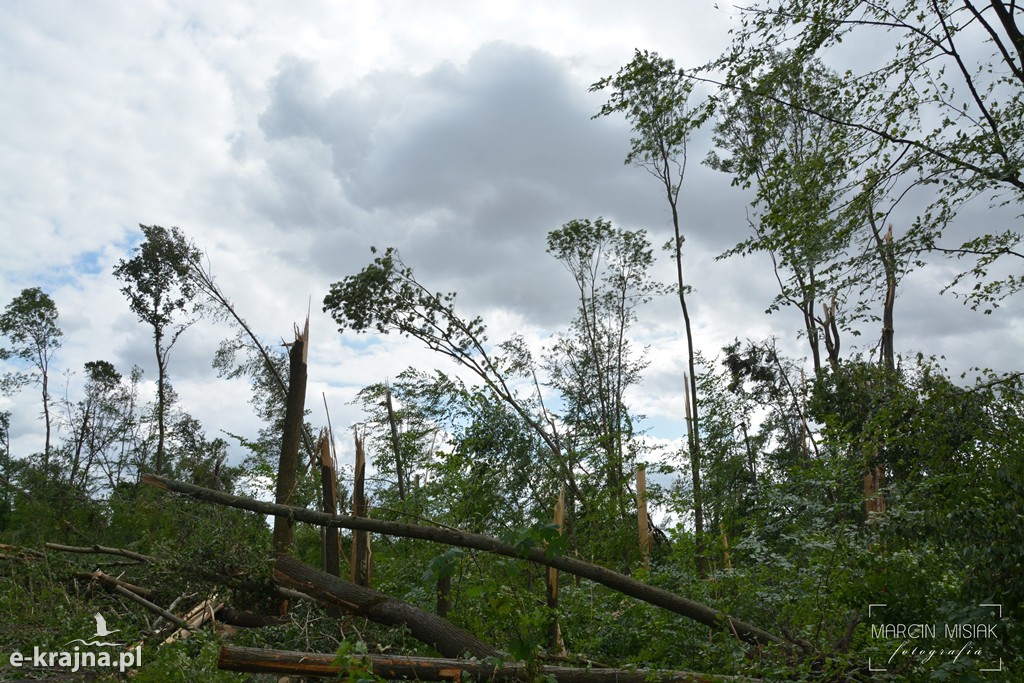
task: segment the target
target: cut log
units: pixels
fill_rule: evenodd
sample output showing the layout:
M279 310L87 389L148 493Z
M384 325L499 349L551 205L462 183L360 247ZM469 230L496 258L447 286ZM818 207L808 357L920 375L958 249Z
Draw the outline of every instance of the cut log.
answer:
M317 525L369 531L386 535L424 540L523 559L599 583L611 589L673 612L713 628L722 629L751 644L771 645L790 650L790 645L780 637L734 618L719 610L653 586L648 585L617 572L577 559L553 554L548 556L544 548L534 547L526 551L486 535L390 521L328 514L308 509L262 502L213 490L147 473L142 476L143 483L185 494L197 499L265 514L282 516Z
M274 577L277 582L299 590L330 606L335 606L378 623L395 626L406 626L414 637L432 647L444 656L459 657L467 653L475 657L493 657L499 654L496 649L434 614L422 610L400 600L327 574L287 556L279 556L275 565Z
M361 665L368 666L376 676L391 680L446 681L476 680L481 681L532 681L526 665L519 663L498 664L472 660L443 659L366 654L358 658ZM336 677L342 670L335 655L227 646L221 647L218 663L218 669L243 672L316 677ZM563 683L646 683L651 680L666 683L760 683L758 679L670 670L591 668L587 669L542 666L540 674Z

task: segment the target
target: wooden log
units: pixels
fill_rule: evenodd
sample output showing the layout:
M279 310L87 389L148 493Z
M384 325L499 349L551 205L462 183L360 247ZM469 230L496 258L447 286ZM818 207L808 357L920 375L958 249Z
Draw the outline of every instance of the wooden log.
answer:
M536 547L525 550L486 535L391 521L328 514L313 510L258 501L146 473L142 477L142 483L185 494L197 499L265 514L291 517L296 520L318 525L370 531L381 534L429 541L523 559L599 583L611 589L717 629L722 629L751 644L774 645L790 651L791 646L783 639L760 628L731 617L724 612L657 587L650 586L620 573L574 558L553 554L548 556L544 548Z
M447 681L475 680L482 681L531 681L526 665L519 663L500 663L466 660L367 654L357 658L360 665L369 667L375 675L390 680ZM228 646L221 646L218 669L243 672L318 677L337 677L342 671L336 655ZM679 671L640 669L634 670L606 668L574 668L543 666L540 673L563 683L646 683L651 680L666 683L759 683L759 679Z
M467 653L476 657L491 657L499 655L496 649L434 614L422 610L395 598L327 574L287 556L278 556L275 566L274 577L276 582L298 589L325 604L338 607L381 624L396 626L406 626L414 637L432 647L445 656L458 657Z
M152 597L154 590L135 585L116 577L108 575L97 569L95 572L77 572L73 575L77 578L95 580L108 587L119 585L143 597L147 598ZM97 574L103 575L102 581Z
M151 563L155 560L153 557L125 549L106 547L98 545L86 546L70 546L53 543L44 543L44 547L62 552L89 554L108 554L126 557L142 562Z

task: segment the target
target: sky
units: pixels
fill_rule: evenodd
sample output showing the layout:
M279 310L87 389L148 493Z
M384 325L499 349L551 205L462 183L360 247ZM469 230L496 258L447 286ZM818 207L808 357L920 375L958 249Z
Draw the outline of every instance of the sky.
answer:
M151 389L156 373L150 330L133 316L111 271L141 240L140 224L178 227L206 252L217 282L262 339L279 345L311 311L307 405L314 425L326 424L325 398L336 432L363 419L352 399L361 387L396 376L407 367L453 369L408 339L341 335L320 305L330 285L370 263L370 247L394 246L430 289L459 292L458 310L485 318L493 341L521 332L536 349L569 325L575 311L571 278L545 251L545 235L571 219L605 217L624 229L646 229L657 246L670 236L670 214L654 178L624 162L631 132L621 118L591 119L605 99L588 86L630 61L636 48L655 51L691 68L725 51L736 16L728 4L702 0L645 2L310 1L306 2L4 2L0 13L0 306L28 287L41 286L56 302L65 339L52 368L55 397L76 397L85 361L108 359L123 373L140 365ZM749 197L700 162L710 149L710 132L700 131L693 141L681 196L695 343L710 358L734 338L760 340L777 335L781 348L805 355L795 312L764 315L777 289L767 257L714 258L746 236ZM976 365L1016 370L1024 310L1014 301L985 317L938 293L957 270L940 259L902 281L896 308L896 351L942 355L954 373ZM245 382L218 379L210 361L229 328L204 321L186 332L171 352L169 372L184 408L202 422L211 438L223 432L254 435L258 427ZM649 369L629 398L655 439L670 444L683 437L682 378L687 356L678 306L668 297L645 309L635 335L648 349ZM11 448L18 455L43 449L37 392L30 388L13 397L0 397L0 410L12 411ZM988 205L976 202L963 214L966 224L988 221ZM656 277L671 282L673 265L660 251ZM868 351L877 343L877 331L847 341ZM343 461L352 453L347 439L338 439Z

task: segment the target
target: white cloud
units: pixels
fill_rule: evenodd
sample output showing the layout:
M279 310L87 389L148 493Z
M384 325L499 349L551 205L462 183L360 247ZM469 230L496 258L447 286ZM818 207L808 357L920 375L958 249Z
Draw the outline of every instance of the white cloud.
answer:
M319 305L330 284L367 264L370 245L395 246L431 289L459 291L460 311L487 316L497 339L525 329L536 346L573 316L574 303L565 272L544 251L546 233L572 218L604 216L627 228L648 228L656 246L668 239L668 211L653 178L622 164L630 134L618 119L591 120L603 96L586 92L591 83L629 61L635 48L653 49L691 66L711 58L726 45L731 10L666 0L628 7L619 2L311 2L296 6L264 1L249 3L7 3L0 11L0 179L0 305L28 286L44 285L58 304L67 338L55 369L78 371L86 360L109 359L124 373L136 362L155 375L149 332L128 310L110 268L138 242L137 223L179 226L207 251L218 282L257 331L272 342L287 337L312 300L311 406L314 421L324 421L319 391L327 394L336 428L360 419L348 402L360 386L396 375L409 364L429 368L440 361L412 342L391 337L370 343L339 335ZM787 349L803 353L794 314L762 315L776 288L770 270L756 258L717 263L713 257L739 240L746 230L745 196L698 162L710 142L704 133L695 140L683 195L687 280L698 289L692 298L696 340L709 357L734 337L759 339L775 332ZM976 358L979 345L996 367L1008 367L1020 324L1020 306L1012 304L984 319L934 295L946 273L908 279L897 305L897 345ZM215 378L209 359L227 329L203 324L185 334L171 356L171 372L184 404L210 431L256 428L242 389ZM651 343L649 378L636 392L638 409L669 422L678 410L683 350L678 307L669 299L647 309L638 329L641 343ZM16 408L16 446L23 452L41 448L34 395L29 391L0 404ZM659 254L662 279L672 280L671 264Z

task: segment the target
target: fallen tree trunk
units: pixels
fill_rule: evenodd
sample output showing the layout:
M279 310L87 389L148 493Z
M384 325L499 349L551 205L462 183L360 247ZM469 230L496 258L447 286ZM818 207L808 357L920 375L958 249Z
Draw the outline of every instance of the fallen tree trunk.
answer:
M472 660L441 659L367 654L357 658L357 663L370 669L377 676L388 679L429 681L464 680L463 674L467 674L472 680L489 681L527 681L532 679L526 665L520 663L498 664ZM221 647L218 663L218 669L252 673L269 673L281 675L336 677L342 669L335 655L227 646ZM553 678L561 683L605 682L612 683L643 683L654 680L665 683L756 683L761 679L755 679L680 671L640 669L631 671L626 669L589 669L542 666L539 673Z
M288 556L279 556L276 562L274 574L275 581L297 589L330 606L340 607L355 614L385 625L406 626L414 637L448 657L461 657L467 653L471 656L481 658L499 656L499 651L436 615L422 610L400 600L320 571Z
M135 585L116 577L106 574L98 569L93 572L77 572L73 575L77 578L93 580L97 581L106 586L111 588L116 585L121 586L130 591L140 596L148 599L153 596L154 590Z
M47 542L44 547L62 552L88 554L107 554L121 556L136 560L142 562L150 563L154 562L154 557L125 549L106 547L98 545L86 546L70 546Z
M780 637L729 616L721 611L662 589L645 584L622 574L575 558L547 554L544 548L534 547L524 550L486 535L404 523L343 515L332 515L308 509L263 502L201 487L151 474L143 474L142 483L188 495L196 499L270 515L281 516L316 525L374 532L386 535L424 540L523 559L596 582L614 590L717 629L723 629L750 644L779 646L787 650L791 647Z
M163 617L180 628L185 629L189 628L188 624L183 620L174 614L126 588L114 581L113 578L99 570L95 570L92 575L95 580L102 582L110 586L114 591L154 613Z

